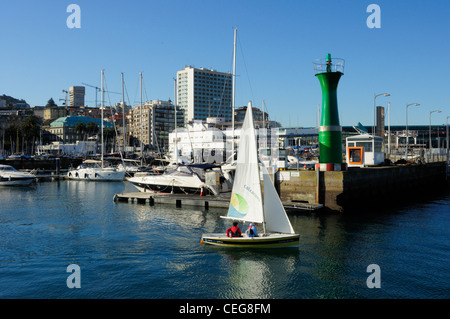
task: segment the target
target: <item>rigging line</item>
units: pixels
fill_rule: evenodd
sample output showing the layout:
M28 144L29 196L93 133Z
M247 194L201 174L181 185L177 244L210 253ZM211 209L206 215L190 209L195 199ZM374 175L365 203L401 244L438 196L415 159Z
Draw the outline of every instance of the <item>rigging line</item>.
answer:
M114 129L115 136L113 145L115 146L119 149L119 153L123 164L123 155L121 151L119 146L119 142L117 138L118 134L118 130L116 125L116 121L114 120L114 116L112 106L110 105L112 105L109 94L105 77L104 78L104 85L107 90L106 91L108 97L109 105L110 112L113 118L112 121ZM105 108L104 104L103 107L104 108Z
M124 88L126 96L127 96L128 104L130 107L132 106L131 103L128 93L127 88L125 81L124 82Z
M230 105L227 106L223 105L222 105L224 94L225 96L225 90L227 86L227 84L232 84L233 79L231 78L231 82L225 81L220 100L219 106L216 110L216 117L218 117L219 116L221 111L222 111L222 106L225 107L230 107L231 109L232 103L230 99ZM230 61L228 71L232 74L232 77L234 76L232 71L229 71L232 69L233 59L233 49L232 49ZM225 117L225 114L224 115Z
M146 101L149 101L147 93L144 79L142 79L144 92L145 93ZM144 103L145 105L145 102Z
M241 52L243 60L244 68L245 68L248 81L252 97L252 98L255 102L252 86L250 80L246 63L243 51L241 42L240 41L240 37L238 37L239 45Z

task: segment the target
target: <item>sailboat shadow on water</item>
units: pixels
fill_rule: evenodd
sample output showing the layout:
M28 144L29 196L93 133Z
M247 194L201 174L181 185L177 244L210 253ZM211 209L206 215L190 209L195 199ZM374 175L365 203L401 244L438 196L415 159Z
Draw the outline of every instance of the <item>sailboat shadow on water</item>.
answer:
M251 102L249 102L241 132L235 177L228 213L224 218L240 221L258 223L263 225L263 234L257 237L249 237L245 235L242 237L229 237L224 233L202 234L201 243L225 247L258 248L299 247L299 234L295 234L290 222L265 166L261 164L263 176L264 188L264 199L262 195L260 173L255 132L253 122L252 107Z

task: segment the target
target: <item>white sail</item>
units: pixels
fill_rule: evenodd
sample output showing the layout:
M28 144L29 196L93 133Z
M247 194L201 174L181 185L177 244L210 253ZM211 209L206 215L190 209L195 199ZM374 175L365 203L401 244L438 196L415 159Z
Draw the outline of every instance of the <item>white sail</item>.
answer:
M266 229L270 231L282 233L294 234L294 231L286 213L283 205L278 195L268 172L264 164L262 164L263 171L264 191L264 217L266 224Z
M263 204L262 199L261 186L258 163L256 138L253 124L252 107L251 102L249 102L241 131L236 169L229 209L227 217L231 219L260 223L264 221L263 214Z

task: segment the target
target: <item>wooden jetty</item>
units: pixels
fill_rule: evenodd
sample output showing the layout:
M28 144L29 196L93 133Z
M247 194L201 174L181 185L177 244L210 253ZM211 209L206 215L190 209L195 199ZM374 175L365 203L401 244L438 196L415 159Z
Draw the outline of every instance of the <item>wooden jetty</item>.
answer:
M132 192L130 193L118 193L114 195L113 200L116 202L135 202L141 204L148 204L153 207L156 204L166 204L175 205L176 207L191 206L203 208L207 210L211 207L222 208L229 208L230 194L212 195L203 196L197 195L171 194L164 193L138 192ZM313 204L298 202L294 202L291 204L284 204L285 208L290 211L314 211L322 208L324 206L320 204Z
M151 207L156 204L170 204L178 207L189 206L201 207L207 209L213 207L228 208L230 197L229 195L222 195L214 196L210 195L206 196L192 195L159 193L143 192L133 192L129 193L118 193L114 195L113 200L117 202L135 202L141 204L149 203Z

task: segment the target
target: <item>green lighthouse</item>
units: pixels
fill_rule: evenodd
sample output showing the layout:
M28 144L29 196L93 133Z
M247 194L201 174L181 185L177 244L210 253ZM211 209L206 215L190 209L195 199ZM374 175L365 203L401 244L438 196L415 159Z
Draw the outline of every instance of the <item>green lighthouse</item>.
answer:
M319 136L319 143L320 159L319 157L320 170L329 171L338 170L342 170L342 131L339 120L337 97L337 88L339 80L343 74L344 60L340 59L332 59L329 53L325 59L319 59L314 61L316 76L320 83L322 91L322 107L321 118L318 136Z

